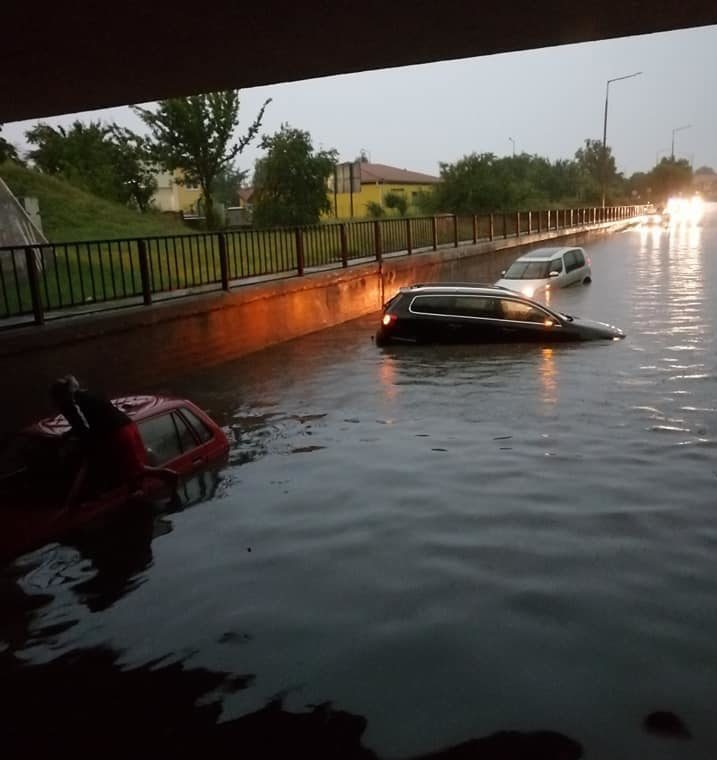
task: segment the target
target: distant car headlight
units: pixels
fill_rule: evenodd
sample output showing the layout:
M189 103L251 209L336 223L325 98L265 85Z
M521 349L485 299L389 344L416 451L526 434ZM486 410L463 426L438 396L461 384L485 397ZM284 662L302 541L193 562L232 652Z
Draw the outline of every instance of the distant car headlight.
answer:
M534 295L535 289L529 286L522 289L522 293L526 296L528 297L532 297Z

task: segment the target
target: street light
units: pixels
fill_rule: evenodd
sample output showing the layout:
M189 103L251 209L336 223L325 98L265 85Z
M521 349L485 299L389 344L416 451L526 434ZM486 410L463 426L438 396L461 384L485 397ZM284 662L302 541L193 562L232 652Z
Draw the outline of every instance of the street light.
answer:
M515 156L515 142L514 138L510 137L509 136L509 140L512 144L512 154L514 158Z
M675 133L691 128L693 126L690 124L672 129L672 140L671 155L671 159L674 163L675 153Z
M639 71L631 74L618 77L607 80L606 87L606 93L604 115L603 143L602 174L602 207L605 208L605 193L606 175L607 153L606 139L607 131L608 106L609 92L609 87L611 83L639 76L644 72Z

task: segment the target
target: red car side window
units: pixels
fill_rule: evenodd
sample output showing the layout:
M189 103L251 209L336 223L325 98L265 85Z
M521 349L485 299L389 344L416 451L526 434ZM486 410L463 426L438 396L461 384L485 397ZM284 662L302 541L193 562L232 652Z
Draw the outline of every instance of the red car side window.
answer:
M214 434L200 418L188 408L185 407L181 409L182 415L186 418L201 443L205 443L213 438Z

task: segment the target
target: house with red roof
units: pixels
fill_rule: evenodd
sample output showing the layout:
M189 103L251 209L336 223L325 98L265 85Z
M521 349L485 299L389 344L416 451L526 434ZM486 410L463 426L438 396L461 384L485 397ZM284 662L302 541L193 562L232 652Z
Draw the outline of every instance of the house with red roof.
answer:
M387 196L397 196L404 199L409 210L415 209L419 194L430 192L434 185L440 181L440 177L388 165L362 161L351 164L338 165L335 175L329 178L329 198L332 210L331 215L335 218L352 218L369 216L369 203L378 204L385 209Z

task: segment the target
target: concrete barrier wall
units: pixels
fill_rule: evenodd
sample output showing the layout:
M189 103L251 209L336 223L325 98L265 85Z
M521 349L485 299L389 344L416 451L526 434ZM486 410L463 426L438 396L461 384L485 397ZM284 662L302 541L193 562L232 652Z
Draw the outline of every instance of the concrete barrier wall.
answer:
M201 367L214 365L284 341L378 311L398 288L418 282L461 280L493 282L522 249L548 239L562 245L578 244L610 230L609 224L597 229L587 229L559 237L543 234L443 249L439 251L392 257L365 265L249 285L234 290L184 298L147 307L139 307L74 318L0 334L0 360L5 371L0 374L0 392L8 409L3 415L1 432L7 433L47 411L47 386L59 374L72 372L91 387L99 388L111 395L140 392L158 385L167 385L167 379Z

